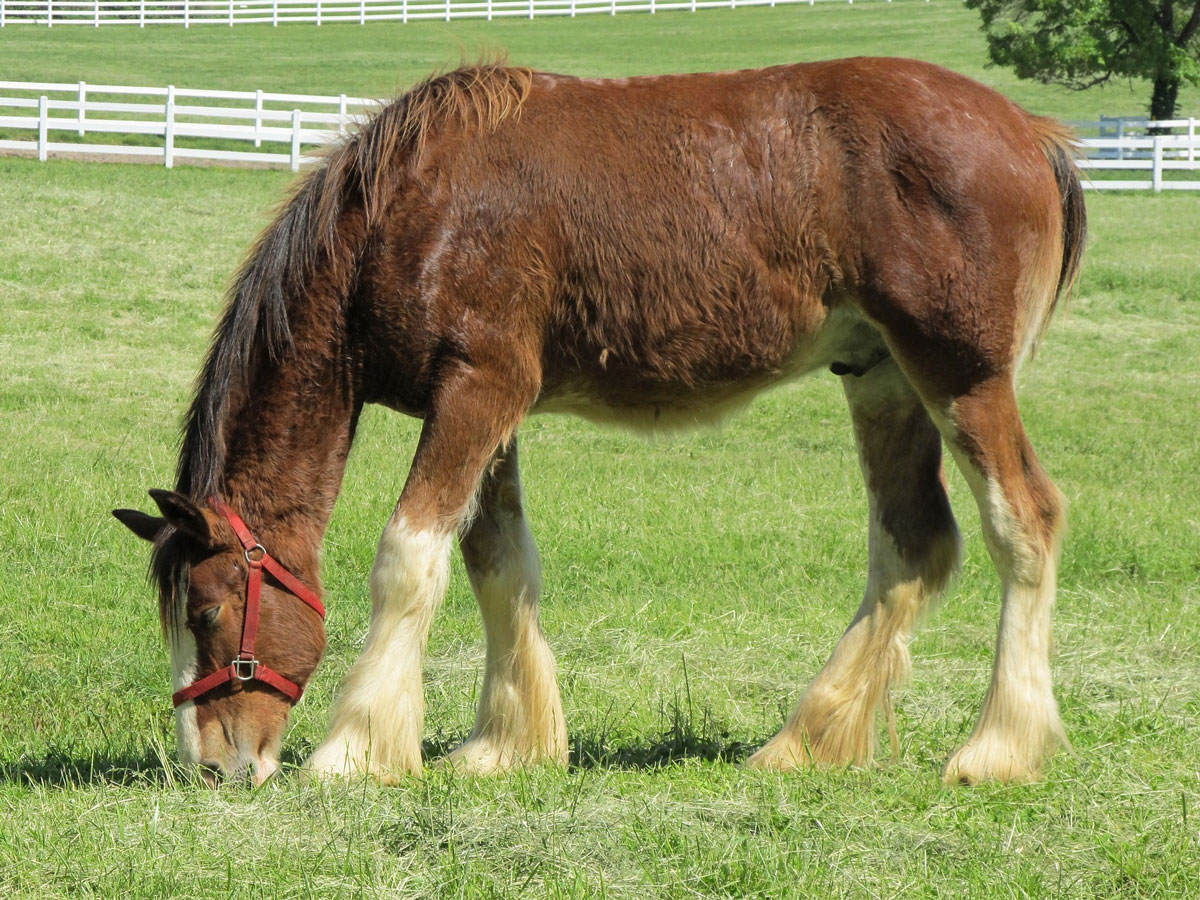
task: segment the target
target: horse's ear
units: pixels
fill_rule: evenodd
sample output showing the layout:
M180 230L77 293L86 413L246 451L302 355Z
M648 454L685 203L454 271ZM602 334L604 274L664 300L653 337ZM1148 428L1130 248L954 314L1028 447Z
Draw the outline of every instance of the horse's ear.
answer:
M111 513L133 533L142 539L153 542L161 531L167 524L166 520L161 517L152 516L137 510L127 509L115 509Z
M210 526L201 509L190 499L176 492L156 489L150 489L149 494L158 506L164 517L166 522L195 540L203 547L211 547L214 541Z

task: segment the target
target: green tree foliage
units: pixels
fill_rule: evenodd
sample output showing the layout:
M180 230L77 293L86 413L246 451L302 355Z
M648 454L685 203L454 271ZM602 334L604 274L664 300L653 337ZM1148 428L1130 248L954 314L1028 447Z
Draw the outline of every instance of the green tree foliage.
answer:
M1013 67L1019 77L1064 84L1079 90L1105 83L1114 77L1146 78L1154 83L1149 114L1156 119L1171 119L1175 113L1181 83L1200 83L1200 0L965 0L968 7L980 11L991 58L997 64Z

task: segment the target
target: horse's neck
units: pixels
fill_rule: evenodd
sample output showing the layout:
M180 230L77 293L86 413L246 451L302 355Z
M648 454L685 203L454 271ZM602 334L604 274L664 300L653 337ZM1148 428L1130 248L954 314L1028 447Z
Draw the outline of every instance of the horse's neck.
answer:
M343 364L335 359L316 360L301 368L293 360L305 351L298 341L296 353L277 365L262 365L240 402L232 404L222 426L224 441L224 491L227 500L274 555L287 553L294 564L315 570L318 565L320 544L339 490L360 406Z

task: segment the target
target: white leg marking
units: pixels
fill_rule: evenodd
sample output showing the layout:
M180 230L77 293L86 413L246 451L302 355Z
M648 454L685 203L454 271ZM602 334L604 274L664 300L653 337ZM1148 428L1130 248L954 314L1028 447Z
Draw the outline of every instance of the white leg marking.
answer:
M1051 614L1055 596L1057 547L1045 548L1025 533L998 483L977 476L971 480L985 518L983 534L1003 583L1003 601L992 678L976 727L965 745L952 756L942 775L947 782L974 782L982 780L1027 781L1038 778L1045 753L1059 744L1067 743L1052 690L1050 662L1051 638Z
M500 539L508 553L499 560L499 571L479 572L468 569L484 621L487 646L484 683L473 730L467 741L450 755L450 763L472 773L486 774L541 760L566 764L568 748L565 720L562 712L554 658L538 624L538 598L540 587L540 566L535 546L523 518L506 520Z
M789 770L813 764L865 764L872 759L876 744L875 715L880 705L889 701L889 688L907 679L910 668L909 643L914 625L923 608L943 587L958 563L958 540L955 532L927 562L925 572L915 573L903 561L872 508L869 536L870 560L868 583L861 606L824 667L806 690L782 730L748 760L750 767Z
M365 648L345 678L334 705L330 733L305 765L323 778L368 773L385 779L401 773L418 773L422 766L421 751L424 711L422 664L431 620L444 595L448 577L448 558L452 533L440 530L413 530L401 515L389 522L381 536L371 577L372 617Z

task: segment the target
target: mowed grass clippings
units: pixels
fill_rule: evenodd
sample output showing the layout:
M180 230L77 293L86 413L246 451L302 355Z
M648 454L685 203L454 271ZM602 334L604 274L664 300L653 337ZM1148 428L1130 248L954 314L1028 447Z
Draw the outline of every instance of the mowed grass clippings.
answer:
M286 173L8 160L0 160L0 586L0 897L1188 897L1200 895L1200 506L1197 398L1200 394L1200 207L1191 195L1089 195L1092 232L1081 285L1020 380L1023 413L1034 444L1071 503L1056 615L1056 691L1075 751L1055 756L1040 786L942 789L937 768L970 731L988 680L999 592L964 482L951 471L951 489L966 542L963 574L915 639L913 682L896 697L902 756L869 768L779 775L746 772L739 761L774 732L853 614L865 577L866 504L844 402L834 377L813 378L765 395L721 430L644 440L561 417L532 418L521 431L526 506L544 563L544 626L558 658L574 761L567 773L542 768L488 781L433 770L390 789L362 782L319 787L288 777L261 788L200 789L175 769L168 666L145 573L146 548L107 515L113 506L149 504L143 490L171 484L177 428L231 272L292 181ZM415 423L373 408L364 417L325 547L330 649L284 743L287 760L298 761L322 736L334 687L362 646L369 608L366 581L379 531L399 493L416 439ZM170 44L160 66L196 65L212 54L226 87L286 69L269 51L302 39L349 73L350 45L363 47L363 72L382 72L389 40L404 84L453 52L448 28L132 31L53 29L64 50L49 70L5 77L109 78L85 69L101 58L151 76L141 42ZM784 10L496 24L558 69L596 73L678 69L762 64L783 48ZM458 561L427 657L427 753L433 759L468 733L481 676L483 635ZM785 11L826 24L804 35L827 54L895 51L896 32L880 27L855 31L820 6ZM903 37L958 68L999 79L929 20ZM838 6L848 16L940 16L973 40L955 3ZM55 43L43 30L4 29L4 64L31 66ZM1063 95L1063 117L1086 118L1093 95Z

